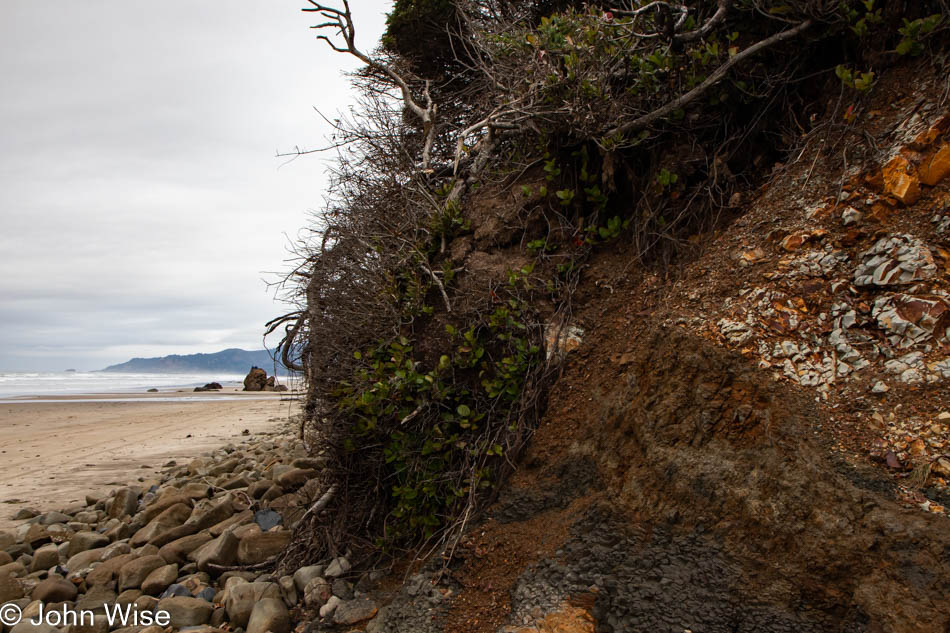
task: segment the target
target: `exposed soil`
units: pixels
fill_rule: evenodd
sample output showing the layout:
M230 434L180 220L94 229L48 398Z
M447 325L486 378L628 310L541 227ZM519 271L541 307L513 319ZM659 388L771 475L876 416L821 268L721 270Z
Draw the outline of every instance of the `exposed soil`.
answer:
M471 530L435 611L429 601L431 630L481 632L788 631L950 631L950 534L945 514L946 480L933 472L919 491L909 485L912 471L950 449L950 431L938 414L950 410L946 380L890 371L888 363L917 348L926 360L918 368L925 375L948 351L932 341L905 346L871 316L872 307L901 293L940 298L948 285L945 218L949 185L925 186L919 199L903 205L875 182L882 166L946 113L937 98L946 79L921 73L911 94L899 72L880 80L871 103L862 104L862 127L842 131L829 103L829 125L806 139L805 151L776 168L771 185L746 195L745 214L715 234L698 236L704 252L679 270L651 271L636 267L621 245L594 255L576 297L574 324L586 330L582 346L568 357L522 465L484 523ZM881 238L907 234L934 255L935 271L902 286L856 285L856 270ZM863 360L842 368L829 334L838 329ZM810 347L792 360L772 352L785 341ZM409 631L390 614L374 631ZM750 334L730 337L724 319L739 322ZM862 211L865 219L844 225L846 205ZM837 320L853 307L855 323L841 326ZM831 376L819 372L825 354L832 358ZM808 235L803 245L785 239L797 232ZM816 270L807 266L832 253ZM889 389L870 393L879 381ZM398 613L413 611L404 600Z

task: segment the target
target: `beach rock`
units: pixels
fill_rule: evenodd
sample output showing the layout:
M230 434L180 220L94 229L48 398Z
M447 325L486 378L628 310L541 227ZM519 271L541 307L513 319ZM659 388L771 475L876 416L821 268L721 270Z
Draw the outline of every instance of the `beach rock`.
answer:
M247 523L253 519L254 513L249 510L245 510L230 517L209 528L208 532L214 537L220 536L225 531L229 529L238 527Z
M15 577L22 577L26 575L27 571L25 565L19 560L0 566L0 575L9 575Z
M157 555L150 555L135 559L123 565L119 571L119 587L120 591L135 588L140 588L142 584L151 572L166 565L164 559Z
M81 552L69 558L66 563L66 568L71 572L80 572L88 568L94 563L99 561L105 550L104 548L98 548Z
M244 391L263 391L267 383L267 374L265 370L257 367L252 367L244 380Z
M122 555L131 553L131 546L125 542L116 542L102 549L102 553L99 559L101 561L107 561Z
M198 530L197 526L193 525L183 525L172 528L150 539L147 544L160 548L167 544L185 537L195 534Z
M254 499L260 499L274 483L271 479L261 479L251 483L248 487L247 494Z
M208 474L215 477L235 471L241 464L241 460L238 458L230 458L215 465L209 470Z
M124 606L134 603L142 594L140 590L136 589L132 589L121 592L116 599L116 604Z
M212 540L211 535L207 532L198 532L200 533L185 536L162 546L159 551L159 555L168 563L185 564L188 560L188 556L197 549Z
M290 615L283 601L279 599L265 598L257 602L254 606L246 628L246 633L289 633L291 629Z
M260 582L246 583L236 583L236 584L228 589L227 599L225 605L230 622L233 627L246 627L254 607L261 600L269 598L281 601L280 587L276 583Z
M91 525L95 525L99 522L103 515L100 511L91 510L93 511L84 511L78 512L75 516L75 520L81 522Z
M238 549L238 562L243 565L249 565L261 563L280 553L288 546L291 540L291 533L287 531L279 531L253 534L241 539Z
M131 546L135 547L143 545L169 531L184 524L192 514L192 508L184 503L180 503L167 508L157 516L144 527L137 531L130 541Z
M188 588L181 584L175 583L167 588L160 596L160 600L171 597L194 597L193 593Z
M276 481L284 490L289 491L296 490L305 484L317 475L317 470L294 468L277 476Z
M351 569L351 565L345 557L338 557L332 561L327 567L324 574L327 578L335 578L341 576L346 573Z
M212 627L220 629L226 625L227 619L227 611L222 607L216 607L212 614L209 624Z
M200 530L209 528L233 515L234 513L233 503L229 492L228 494L219 499L204 499L198 502L192 511L190 516L185 523L189 525L194 525Z
M12 517L12 520L19 521L31 519L38 516L38 512L34 509L30 508L22 508L15 513Z
M223 388L221 384L217 382L206 383L204 386L194 388L194 392L203 392L215 390L215 391L220 390Z
M141 590L144 594L153 595L158 595L165 591L178 577L178 564L169 564L152 571L141 584Z
M183 504L190 507L193 499L186 494L175 489L170 489L159 496L149 504L140 513L144 523L147 524L160 514L169 508L179 504Z
M214 465L214 460L209 457L200 457L191 461L188 466L188 471L191 476L206 476L211 467Z
M291 465L296 468L312 469L317 470L324 468L326 465L327 461L325 457L298 457L292 460Z
M282 524L283 520L282 516L278 513L272 510L260 510L254 514L254 521L260 528L263 532L267 532L277 526Z
M43 622L39 624L34 624L28 619L24 618L16 625L9 629L9 633L61 633L57 628Z
M13 562L13 558L7 551L0 550L0 565L4 565Z
M72 520L71 517L61 512L52 511L41 515L39 523L48 526L59 523L65 524Z
M271 501L275 500L283 495L283 491L281 487L274 483L264 494L260 499L263 501Z
M375 602L368 598L359 598L342 602L337 606L333 614L333 622L338 625L345 626L349 626L369 619L375 616L378 611L378 608Z
M299 598L293 578L290 576L282 576L278 581L284 600L288 607L293 607L297 603Z
M224 490L235 490L245 488L249 486L250 482L247 476L243 474L232 477L219 486Z
M344 600L349 600L355 597L354 594L352 584L341 578L337 578L332 582L331 586L333 594Z
M127 523L118 523L105 531L104 533L113 542L129 538L133 532Z
M6 531L0 531L0 550L4 550L16 544L16 537L13 533Z
M115 580L123 566L135 559L135 555L130 553L117 556L109 560L98 565L86 574L85 578L87 585L111 584ZM84 553L77 556L82 556Z
M52 577L38 583L32 592L31 597L34 600L38 600L46 604L70 601L74 600L78 593L77 587L71 582L63 578L56 577Z
M74 534L69 542L68 554L69 558L81 552L93 549L103 548L111 543L107 536L96 532L86 531Z
M133 603L139 611L154 611L159 601L156 597L142 594Z
M210 485L199 482L190 482L181 487L180 493L192 500L197 500L205 498L209 498L213 495L213 490Z
M338 596L334 595L319 609L319 614L321 618L325 618L329 617L342 602L342 600Z
M237 562L238 550L240 542L231 530L225 532L215 539L204 544L189 555L189 560L196 562L198 570L207 571L210 565L228 566L233 565Z
M27 529L23 539L23 542L35 549L47 543L51 542L51 536L46 526L37 523L29 526Z
M115 592L108 585L97 585L89 588L79 599L76 603L76 610L86 610L96 612L103 612L106 606L110 606L116 603L118 598Z
M322 577L325 567L321 565L300 567L293 575L294 583L298 593L304 593L306 587L311 580Z
M157 604L156 609L168 612L170 619L170 625L176 629L203 625L208 623L214 609L213 605L201 599L182 596L175 596L162 599Z
M24 597L23 589L18 580L8 574L0 574L0 604L7 603Z
M312 609L316 609L324 605L332 595L332 588L328 581L321 577L312 579L308 582L303 592L305 604Z
M134 515L137 512L139 492L131 488L121 488L116 493L109 504L107 512L110 517L117 518Z
M34 551L33 558L30 568L31 572L47 570L61 563L58 545L53 544L48 544Z
M110 625L108 617L103 613L101 614L94 614L91 622L85 618L80 622L76 624L70 624L64 628L64 633L108 633L110 629Z

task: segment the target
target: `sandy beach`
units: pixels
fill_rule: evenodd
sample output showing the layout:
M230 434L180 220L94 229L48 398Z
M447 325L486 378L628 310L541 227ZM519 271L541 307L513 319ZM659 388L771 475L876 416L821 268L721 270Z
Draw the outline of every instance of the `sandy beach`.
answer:
M9 519L21 508L28 507L43 510L58 509L85 499L85 495L106 495L111 489L152 478L169 461L185 462L209 450L240 440L244 429L255 435L276 430L280 423L298 410L298 403L276 394L254 394L226 393L227 400L216 394L166 393L53 397L43 398L44 402L0 402L0 530L16 525ZM173 401L180 396L189 397L188 401Z

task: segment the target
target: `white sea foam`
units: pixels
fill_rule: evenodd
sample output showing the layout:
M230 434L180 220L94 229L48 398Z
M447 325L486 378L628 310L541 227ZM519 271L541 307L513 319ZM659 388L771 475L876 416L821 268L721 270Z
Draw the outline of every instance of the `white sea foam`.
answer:
M141 392L154 387L162 391L173 391L177 389L190 389L214 381L221 383L225 388L241 386L244 376L229 374L143 374L100 372L51 372L47 373L31 372L0 372L0 398L6 398L22 396L38 396L125 393Z

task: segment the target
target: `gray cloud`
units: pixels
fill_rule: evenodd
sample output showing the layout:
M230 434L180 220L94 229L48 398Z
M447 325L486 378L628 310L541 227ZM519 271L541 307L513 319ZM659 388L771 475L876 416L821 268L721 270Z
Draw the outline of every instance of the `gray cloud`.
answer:
M258 347L264 323L282 310L261 278L282 267L288 241L306 224L308 210L322 206L324 164L315 156L282 166L274 151L320 145L328 130L313 108L332 114L353 99L342 71L355 68L351 60L326 49L308 28L314 16L298 11L306 2L236 0L227 4L174 0L157 4L125 0L90 0L53 6L29 0L7 0L0 29L0 259L0 370L93 369L134 356L215 351L228 346ZM382 30L390 0L359 0L354 5L362 47L372 49Z

